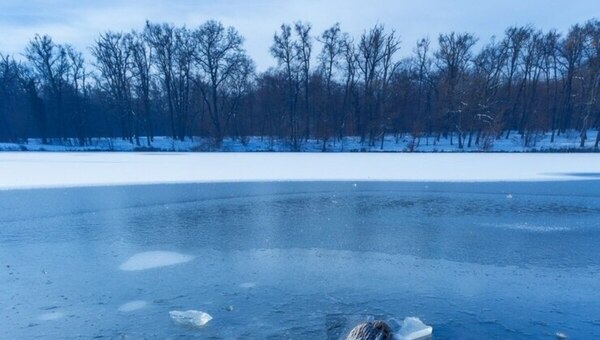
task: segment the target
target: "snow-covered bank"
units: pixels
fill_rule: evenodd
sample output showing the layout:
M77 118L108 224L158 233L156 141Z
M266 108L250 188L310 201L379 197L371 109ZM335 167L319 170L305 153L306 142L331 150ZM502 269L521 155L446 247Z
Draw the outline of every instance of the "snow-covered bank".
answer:
M328 140L323 146L323 141L314 139L303 141L300 147L300 151L313 152L429 152L479 152L483 151L502 152L583 151L593 151L597 132L591 129L587 134L587 139L584 147L580 148L580 136L578 131L570 131L555 137L553 142L550 133L541 133L529 138L527 144L522 136L515 132L497 139L490 139L476 143L476 136L472 136L472 141L470 145L467 140L463 149L459 148L456 137L452 138L448 136L439 138L429 137L414 138L409 135L399 136L387 135L382 145L380 140L372 146L361 142L359 137L345 137L340 141ZM85 146L81 146L76 139L66 141L52 140L45 144L38 139L30 139L21 143L0 143L0 151L174 151L178 152L189 151L253 152L272 151L284 152L292 150L289 141L284 139L272 139L265 137L249 137L243 140L229 138L224 140L221 146L215 147L209 139L196 137L181 141L166 137L156 137L149 146L145 138L141 138L139 146L126 140L119 139L95 138Z
M0 189L94 186L133 184L276 181L423 181L440 182L576 180L600 177L600 156L591 153L561 154L538 153L534 154L517 153L489 154L462 153L426 154L362 153L138 153L50 153L17 152L13 153L0 153Z

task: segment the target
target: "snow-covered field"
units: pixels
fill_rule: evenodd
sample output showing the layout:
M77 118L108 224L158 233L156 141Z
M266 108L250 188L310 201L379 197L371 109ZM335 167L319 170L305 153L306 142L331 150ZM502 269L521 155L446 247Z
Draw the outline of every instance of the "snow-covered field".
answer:
M448 137L438 139L431 137L423 137L417 140L408 134L398 138L392 135L387 135L382 146L379 140L373 147L361 142L359 137L347 137L340 141L328 140L323 149L323 141L314 139L303 142L300 149L307 152L405 152L409 151L418 152L478 152L483 151L506 152L529 152L579 150L586 151L594 150L597 131L589 130L585 147L581 149L579 131L569 131L558 136L551 142L551 133L540 133L530 140L529 144L525 146L524 138L516 132L511 133L508 139L504 137L496 139L489 140L486 147L483 142L476 146L474 135L470 148L467 144L463 149L459 149L456 137L452 140ZM89 145L81 146L76 140L60 141L55 139L43 145L40 139L30 139L22 143L0 143L0 151L175 151L179 152L188 151L254 152L275 151L291 151L291 146L287 140L258 137L249 137L242 142L240 139L225 139L220 147L215 147L208 138L194 138L181 141L166 137L156 137L149 147L145 138L140 139L140 146L123 139L94 138Z
M115 153L89 152L67 153L12 152L0 154L0 189L119 185L131 184L278 181L406 181L465 182L570 180L587 179L600 176L600 156L592 153L559 154L543 153L441 153L434 154L360 153Z

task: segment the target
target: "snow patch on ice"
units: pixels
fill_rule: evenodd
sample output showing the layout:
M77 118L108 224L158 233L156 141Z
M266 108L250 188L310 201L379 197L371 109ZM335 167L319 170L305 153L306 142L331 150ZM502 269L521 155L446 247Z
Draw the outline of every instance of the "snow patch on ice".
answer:
M175 323L186 326L193 327L201 327L205 325L212 320L212 316L207 313L201 311L191 310L186 311L170 311L169 314L171 318Z
M60 319L64 317L64 313L56 311L51 312L42 314L38 317L38 320L45 321L50 321Z
M138 310L143 308L147 306L147 302L142 300L138 300L134 301L128 302L122 305L118 308L118 311L123 312L130 312Z
M238 286L241 288L248 289L253 288L257 285L256 284L255 282L244 282L246 283L242 283Z
M192 260L193 256L167 251L149 251L136 254L120 265L119 269L126 271L136 271L149 269L180 264L188 262Z

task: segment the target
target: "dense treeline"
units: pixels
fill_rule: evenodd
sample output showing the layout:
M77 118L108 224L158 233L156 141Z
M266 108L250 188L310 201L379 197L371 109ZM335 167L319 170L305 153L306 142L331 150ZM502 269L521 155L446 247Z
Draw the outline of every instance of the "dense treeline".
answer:
M398 58L401 42L397 34L379 25L354 38L343 32L338 24L319 34L307 23L283 24L275 34L270 51L277 65L257 75L252 59L246 54L240 32L211 20L196 29L148 22L142 31L102 33L90 47L92 60L84 61L83 54L69 45L56 43L50 36L36 36L30 41L21 58L0 54L0 141L18 141L30 136L45 140L75 138L84 146L93 136L124 138L136 143L151 143L154 135L168 135L181 140L189 136L211 136L217 145L226 137L245 139L248 135L287 139L295 150L307 139L318 139L324 142L356 135L371 146L383 143L383 135L409 133L417 139L421 136L448 137L459 146L485 145L516 131L526 145L540 132L552 131L552 138L571 128L581 132L581 144L585 142L586 131L600 126L599 84L600 80L600 20L573 26L564 36L555 31L542 32L530 26L508 28L503 35L476 49L477 38L469 33L440 34L435 45L425 38L417 42L408 58ZM600 140L599 132L595 142L597 148Z

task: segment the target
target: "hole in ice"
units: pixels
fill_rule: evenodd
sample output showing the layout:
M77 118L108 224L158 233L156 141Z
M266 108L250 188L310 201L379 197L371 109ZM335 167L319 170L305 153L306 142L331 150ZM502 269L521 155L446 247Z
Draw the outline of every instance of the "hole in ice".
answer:
M136 271L168 266L175 265L188 262L192 260L194 256L191 256L174 252L162 251L150 251L136 254L120 265L119 269L126 271Z
M138 310L143 308L147 306L147 301L137 300L135 301L128 302L122 305L118 308L118 311L123 312L130 312Z
M62 312L55 311L53 312L45 313L39 316L37 320L46 321L56 320L61 318L65 316L64 315Z

